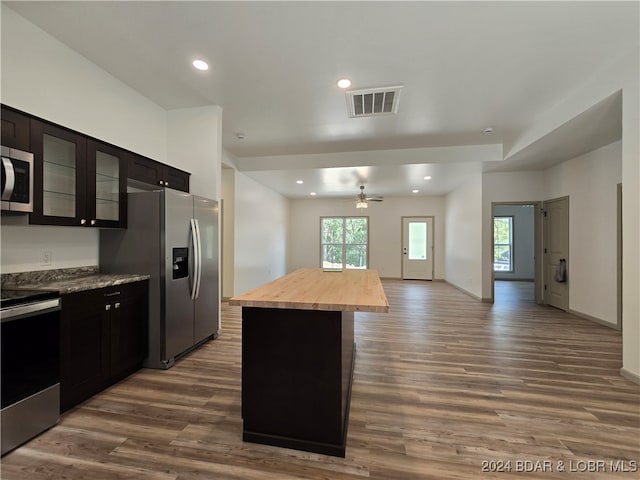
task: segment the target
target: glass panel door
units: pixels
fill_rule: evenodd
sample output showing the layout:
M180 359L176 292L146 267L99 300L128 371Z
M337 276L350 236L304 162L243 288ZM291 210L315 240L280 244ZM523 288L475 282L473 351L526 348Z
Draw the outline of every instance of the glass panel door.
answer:
M111 220L115 221L119 220L119 211L120 207L119 202L120 164L120 158L100 151L96 151L96 173L95 177L96 187L95 209L96 213L96 219L103 220Z
M409 235L408 242L408 256L409 260L425 260L427 257L427 223L426 222L410 222L408 226L408 231Z
M433 261L433 217L428 217L402 217L402 278L414 280L429 280L433 279L433 270L434 266Z
M43 140L43 212L45 216L76 218L76 181L77 177L76 150L76 144L72 142L44 133Z

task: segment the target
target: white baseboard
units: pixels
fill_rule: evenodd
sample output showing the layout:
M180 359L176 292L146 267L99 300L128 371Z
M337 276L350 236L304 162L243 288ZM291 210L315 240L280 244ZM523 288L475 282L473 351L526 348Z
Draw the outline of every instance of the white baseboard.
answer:
M640 384L640 375L634 373L624 368L621 368L620 371L621 376L637 384Z
M491 303L491 299L484 299L462 288L457 285L452 283L445 279L444 282L471 297L475 299L484 303Z
M570 309L566 312L573 315L599 324L616 330L620 330L620 328L615 324L593 316L574 310Z

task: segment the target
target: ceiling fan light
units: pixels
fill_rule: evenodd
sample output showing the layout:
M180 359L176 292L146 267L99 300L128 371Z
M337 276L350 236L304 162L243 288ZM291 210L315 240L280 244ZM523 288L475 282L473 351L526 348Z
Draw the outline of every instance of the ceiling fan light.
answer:
M368 205L366 201L357 201L356 204L356 208L360 209L363 208L368 208Z

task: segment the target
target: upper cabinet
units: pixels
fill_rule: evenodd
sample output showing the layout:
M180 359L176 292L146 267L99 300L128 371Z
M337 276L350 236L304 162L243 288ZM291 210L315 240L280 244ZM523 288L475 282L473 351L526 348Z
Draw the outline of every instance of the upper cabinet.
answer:
M31 135L31 149L34 156L34 210L30 217L30 223L34 224L126 228L126 186L127 152L117 148L89 138L81 134L33 118L30 125Z
M126 228L127 214L127 181L128 153L121 149L89 138L87 142L87 200L88 216L96 227Z
M186 192L189 192L189 187L190 174L181 170L175 168L136 154L132 154L129 161L129 178L145 183L155 185L166 187Z
M30 122L28 116L9 108L2 106L0 115L1 119L1 142L3 146L25 151L30 151Z
M190 174L186 172L90 137L79 132L60 126L1 104L2 145L8 147L33 153L34 157L33 176L34 180L33 211L29 216L29 224L118 228L127 228L127 178L148 184L189 192Z

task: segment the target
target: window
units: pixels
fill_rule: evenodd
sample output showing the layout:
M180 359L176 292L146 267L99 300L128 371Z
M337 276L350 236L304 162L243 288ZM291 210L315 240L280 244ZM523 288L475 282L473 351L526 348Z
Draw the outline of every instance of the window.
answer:
M496 216L494 219L494 272L513 272L513 216Z
M321 264L323 268L367 269L368 264L368 217L321 217Z

